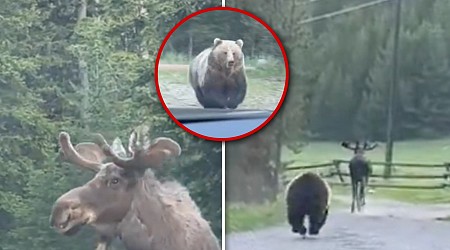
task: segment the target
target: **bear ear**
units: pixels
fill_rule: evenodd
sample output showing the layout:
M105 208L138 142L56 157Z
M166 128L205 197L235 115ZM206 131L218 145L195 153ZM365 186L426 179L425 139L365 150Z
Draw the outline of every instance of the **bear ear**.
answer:
M238 39L236 42L236 43L241 49L243 46L243 40L242 39Z
M215 38L214 41L214 46L216 46L222 43L222 40L219 38Z

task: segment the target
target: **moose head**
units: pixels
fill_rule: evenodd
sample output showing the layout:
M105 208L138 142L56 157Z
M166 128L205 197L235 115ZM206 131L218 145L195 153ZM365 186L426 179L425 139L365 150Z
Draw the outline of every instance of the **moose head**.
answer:
M79 167L95 172L95 177L83 185L70 190L58 198L53 207L50 219L50 224L57 232L68 236L76 234L84 225L91 225L106 243L110 242L117 234L118 226L131 212L136 195L143 192L151 192L142 183L147 169L155 169L160 168L165 160L181 154L181 149L178 143L169 138L161 137L151 141L145 136L139 142L137 132L133 131L129 139L128 154L117 137L110 146L100 133L95 135L95 143L88 142L80 143L73 147L69 134L62 131L59 136L59 142L63 159ZM154 182L146 185L157 186L159 182L153 176Z

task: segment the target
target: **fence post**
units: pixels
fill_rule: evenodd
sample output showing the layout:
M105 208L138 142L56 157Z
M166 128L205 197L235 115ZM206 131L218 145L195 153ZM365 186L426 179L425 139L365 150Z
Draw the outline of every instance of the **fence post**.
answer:
M444 164L446 170L445 177L445 187L450 187L450 177L449 179L450 175L449 177L450 173L450 163L446 162Z
M338 175L341 182L342 183L344 183L344 180L340 170L340 163L342 163L338 160L333 160L333 165L335 166L336 172Z

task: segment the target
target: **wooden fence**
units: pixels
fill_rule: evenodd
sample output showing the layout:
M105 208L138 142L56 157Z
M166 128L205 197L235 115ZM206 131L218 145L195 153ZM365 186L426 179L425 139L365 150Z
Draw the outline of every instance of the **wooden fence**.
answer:
M432 185L402 185L382 183L369 183L369 187L380 188L388 188L411 189L442 189L450 187L450 163L436 164L410 163L391 163L391 165L401 168L405 168L442 169L442 174L395 174L390 176L389 179L410 179L433 180L437 180L441 179L443 183ZM320 173L322 177L327 178L338 177L339 182L329 182L330 185L349 186L350 184L348 169L349 160L334 160L330 162L319 164L299 166L292 166L293 162L289 162L284 169L286 171L296 171L318 169L324 169L329 171ZM371 161L370 164L374 167L387 165L389 163L383 162ZM385 179L385 176L380 174L371 174L370 180L381 178ZM287 180L286 175L283 175L284 179L282 183L286 184L291 180Z

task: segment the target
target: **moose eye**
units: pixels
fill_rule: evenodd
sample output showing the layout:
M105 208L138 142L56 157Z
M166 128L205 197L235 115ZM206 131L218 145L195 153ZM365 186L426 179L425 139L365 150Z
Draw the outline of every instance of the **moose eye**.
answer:
M118 178L114 178L111 180L111 184L115 184L119 183L119 179Z

